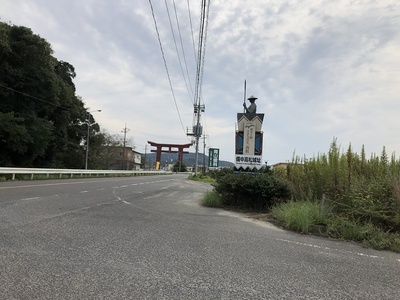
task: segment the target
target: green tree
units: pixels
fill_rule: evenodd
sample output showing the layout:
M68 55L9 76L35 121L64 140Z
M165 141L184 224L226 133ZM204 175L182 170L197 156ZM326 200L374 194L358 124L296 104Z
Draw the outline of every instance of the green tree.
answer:
M174 165L173 168L173 172L187 172L187 168L185 164L182 162L177 161Z
M86 128L88 113L84 107L83 100L75 95L75 87L73 81L76 75L74 67L67 62L59 61L52 56L53 52L49 43L44 39L35 34L28 28L0 23L0 147L0 165L6 166L29 167L68 167L79 168L83 166L84 149L83 145L86 139ZM92 126L91 130L95 132L99 130L98 126Z
M117 159L120 159L121 148L123 145L123 141L120 135L114 134L110 134L105 131L103 131L98 134L90 138L90 144L89 153L90 151L89 159L89 163L93 168L100 169L108 169L116 164Z

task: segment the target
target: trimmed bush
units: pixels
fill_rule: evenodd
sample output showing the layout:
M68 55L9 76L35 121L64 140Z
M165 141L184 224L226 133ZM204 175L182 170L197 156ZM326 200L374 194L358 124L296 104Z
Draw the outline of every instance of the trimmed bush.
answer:
M271 174L262 173L246 174L241 174L225 173L224 175L216 177L217 182L214 186L214 190L219 194L225 206L231 206L247 208L258 210L266 210L278 203L283 202L290 197L289 189L283 181Z

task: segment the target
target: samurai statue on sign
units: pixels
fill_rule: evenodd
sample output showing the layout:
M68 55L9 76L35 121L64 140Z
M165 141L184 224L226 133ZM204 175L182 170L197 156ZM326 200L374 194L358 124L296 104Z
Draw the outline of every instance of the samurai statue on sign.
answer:
M255 104L255 100L259 98L252 96L247 99L249 100L251 104L247 107L245 103L243 103L243 107L244 107L246 113L248 113L255 114L257 109L257 105Z

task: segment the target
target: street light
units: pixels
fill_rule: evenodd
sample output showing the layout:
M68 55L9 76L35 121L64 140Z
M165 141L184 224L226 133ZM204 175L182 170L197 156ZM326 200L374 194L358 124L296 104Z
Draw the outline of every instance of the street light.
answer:
M90 120L91 112L101 112L101 110L96 110L92 111L88 111L87 114L88 112L87 130L87 142L86 153L85 166L85 170L89 169L88 168L88 161L89 147L90 125Z

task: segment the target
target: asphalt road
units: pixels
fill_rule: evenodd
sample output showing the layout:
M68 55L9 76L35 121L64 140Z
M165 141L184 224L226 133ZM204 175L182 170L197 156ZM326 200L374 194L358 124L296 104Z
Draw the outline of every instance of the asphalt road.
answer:
M252 220L242 215L200 206L199 202L204 192L212 188L207 184L189 181L186 175L173 175L104 179L9 182L0 182L0 299L290 299L400 299L400 254L361 248L358 244L286 232L265 222Z

